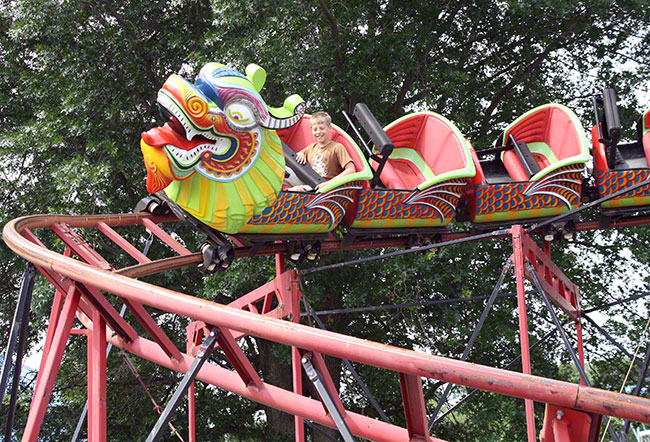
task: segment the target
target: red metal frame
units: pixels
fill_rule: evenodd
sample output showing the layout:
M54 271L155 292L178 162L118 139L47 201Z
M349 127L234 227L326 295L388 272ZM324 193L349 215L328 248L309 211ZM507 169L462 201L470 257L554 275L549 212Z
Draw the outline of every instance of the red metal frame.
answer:
M430 440L428 428L427 413L426 411L421 377L399 373L400 386L402 395L409 439L409 441L426 441Z
M99 311L94 309L92 319L93 329L88 338L88 434L88 442L106 442L106 386L106 322Z
M528 336L523 279L524 275L532 281L532 277L524 265L525 260L531 263L537 274L543 289L552 302L574 320L576 328L578 355L580 363L584 368L584 353L580 315L580 294L579 287L572 283L556 265L552 262L550 252L550 243L546 241L542 250L521 226L513 226L512 229L515 270L517 281L517 293L519 308L520 332L520 340L522 348L522 360L523 372L530 374L530 358L528 352ZM547 410L553 405L547 404L547 409L542 435L550 442L559 442L584 441L584 427L589 435L589 429L592 421L599 423L602 416L596 413L582 413L574 410L570 411L571 420L558 418ZM529 442L536 440L536 434L532 402L526 401L527 434ZM581 385L585 385L581 378ZM565 414L564 410L559 414Z
M531 375L531 369L529 345L524 280L524 265L523 230L521 226L516 225L512 227L513 249L513 260L516 280L519 321L520 341L522 364L522 370L524 374ZM528 442L534 442L536 438L534 411L533 401L529 399L525 399L525 408L527 427Z
M112 230L115 225L143 225L183 258L186 266L195 256L156 224L170 219L134 214L84 217L36 216L13 220L4 227L3 236L10 248L33 263L56 288L44 354L23 441L36 441L75 315L89 330L89 399L92 409L92 441L106 441L105 341L173 370L185 373L194 359L194 351L206 329L217 327L220 333L220 347L237 370L229 370L207 362L196 378L295 415L296 441L305 441L303 418L336 428L320 401L303 396L300 353L311 352L333 398L338 397L321 357L325 354L393 371L400 377L407 426L403 428L345 410L337 403L351 432L363 438L381 441L416 440L441 441L428 435L421 377L425 377L524 399L531 409L534 400L597 417L603 414L650 424L650 400L531 375L525 301L523 286L526 259L530 260L544 280L551 299L573 317L579 312L579 292L549 259L549 250L541 251L521 227L513 227L513 257L517 282L524 373L513 372L384 345L299 324L301 295L297 272L285 271L282 256L276 256L277 278L226 306L152 285L123 275L137 270L115 270L72 228L96 228L139 262L151 273L170 268L166 262L148 262ZM235 341L246 334L292 347L293 392L263 382ZM196 320L187 328L188 338L184 354L157 333L155 322L144 310L144 305ZM116 313L100 291L115 294L130 305L138 305L136 319L148 329L153 341L132 333L133 328ZM68 248L61 254L46 248L29 229L50 228L60 235ZM193 392L190 388L190 440L195 440ZM534 440L535 424L527 411L528 440ZM544 429L553 428L562 438L562 423L546 421ZM579 351L582 357L580 329L578 321ZM73 252L83 260L71 259ZM278 250L276 244L268 250Z

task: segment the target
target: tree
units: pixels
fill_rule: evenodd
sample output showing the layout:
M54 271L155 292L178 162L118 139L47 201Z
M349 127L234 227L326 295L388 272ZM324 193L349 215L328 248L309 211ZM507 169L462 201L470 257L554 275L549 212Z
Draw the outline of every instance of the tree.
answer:
M356 102L365 101L384 124L414 109L430 109L451 118L478 149L488 146L500 129L526 110L552 100L574 107L587 129L593 122L588 97L606 85L614 85L619 93L625 122L638 117L640 92L647 92L650 8L643 1L563 0L541 1L434 2L353 0L346 2L191 1L111 2L98 0L55 2L17 0L0 5L0 223L30 213L116 213L127 211L146 193L138 143L140 132L156 124L155 93L171 72L192 78L206 61L221 61L241 70L251 61L266 67L270 79L262 94L274 106L289 93L300 93L312 110L328 109L343 126L338 110L350 111ZM490 294L510 246L506 241L450 247L430 256L409 256L342 270L335 275L315 274L304 281L307 297L317 310L355 307ZM404 347L424 347L436 354L458 357L481 312L482 304L464 303L449 307L405 308L355 314L331 314L323 319L332 330ZM574 245L554 248L554 260L582 287L585 305L598 306L606 299L624 296L624 287L611 283L648 270L646 229L581 235ZM291 419L222 391L201 387L198 392L199 440L212 440L215 434L228 434L231 439L254 440L262 432L278 435L292 431ZM525 431L518 401L482 393L437 428L435 435L452 440L521 440ZM158 277L156 284L226 303L273 277L272 262L267 258L239 261L227 273L205 279L193 269ZM132 440L146 435L156 418L145 397L118 357L113 357L110 369L110 440ZM56 388L62 403L47 415L48 434L52 440L69 439L86 394L78 380L85 367L84 343L76 337L67 353ZM498 301L470 358L476 362L500 367L518 355L513 299ZM4 245L0 246L0 328L8 330L23 264ZM397 380L377 369L356 367L392 420L402 424ZM591 362L597 385L616 387L624 361L590 334L586 348L599 356ZM554 337L534 356L534 373L556 377L574 376L555 362L570 362ZM628 345L637 341L644 320L628 307L618 307L605 327ZM171 393L178 377L149 363L135 361L143 378L161 404ZM267 379L288 356L271 344L248 340L247 351ZM36 287L30 343L36 346L48 312L52 289L40 279ZM374 413L344 370L332 371L350 393L342 399L352 410ZM532 343L550 330L547 315L538 299L530 307ZM185 322L153 313L181 347ZM443 389L437 382L426 381L427 398L432 407ZM373 251L356 254L332 254L320 260L323 264L377 253ZM194 248L201 238L184 226L177 226L179 234ZM98 244L102 253L112 257L109 244ZM592 264L576 266L588 253ZM494 423L494 410L501 411L502 421ZM142 246L145 238L128 236ZM514 290L510 281L503 291Z

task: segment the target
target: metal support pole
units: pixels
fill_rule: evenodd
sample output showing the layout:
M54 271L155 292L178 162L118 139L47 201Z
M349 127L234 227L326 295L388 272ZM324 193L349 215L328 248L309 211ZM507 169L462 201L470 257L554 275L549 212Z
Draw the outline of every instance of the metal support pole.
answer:
M203 342L195 359L171 398L157 422L147 438L145 442L155 442L160 438L164 429L168 424L180 403L187 392L190 385L195 379L204 363L207 361L217 342L217 331L212 330Z
M88 399L87 399L79 419L76 426L75 431L71 440L71 442L76 442L79 436L88 412ZM113 345L110 343L108 343L106 349L106 360L108 357L112 349ZM123 317L126 311L126 304L124 304L120 312L120 316Z
M581 365L585 367L584 348L583 338L582 331L582 324L579 319L575 320L576 334L577 345L578 353L578 357Z
M591 387L592 385L578 356L571 345L564 330L561 325L558 318L548 297L542 287L538 276L532 264L527 261L525 265L537 290L540 294L545 305L555 325L557 331L570 355L572 360L578 371L583 382L587 387ZM616 432L612 427L608 427L611 439L615 442L619 442L619 438Z
M29 263L23 274L20 293L13 319L11 331L7 347L5 352L2 370L0 374L0 402L1 404L5 394L12 363L16 343L23 324L24 316L24 311L27 304L31 302L31 296L33 289L35 270L33 264ZM26 307L29 311L29 306Z
M14 368L11 392L5 436L5 441L10 441L13 430L14 419L23 360L26 346L27 334L33 289L35 269L32 263L30 262L24 272L18 306L16 310L12 327L12 333L5 357L2 372L2 383L0 399L1 405L6 388L6 383L11 360L13 356L13 349L10 349L12 339L15 343L15 330L19 327L18 346Z
M592 386L582 365L577 354L571 345L563 328L556 314L548 297L542 287L538 276L533 266L527 261L525 265L537 290L541 296L544 303L561 338L566 348L570 355L572 360L585 384L589 387Z
M292 364L292 386L294 394L303 395L303 382L301 364L301 354L297 347L291 346ZM291 321L295 323L300 323L300 301L302 294L298 286L300 281L292 278L291 283L290 292L292 309L291 316ZM305 442L305 423L303 418L294 414L294 442ZM276 277L280 277L286 270L284 256L279 254L275 254L276 272Z
M474 389L450 408L433 422L433 425L435 425L444 419L448 415L481 390ZM530 346L529 351L532 352L536 347L540 345L548 339L551 335L555 333L555 330L551 330L539 340L534 344ZM521 360L521 354L514 359L509 362L504 368L504 369L508 370L509 369Z
M313 365L309 357L305 355L301 360L301 361L307 375L314 385L321 399L333 420L342 437L345 442L354 442L354 439L344 419L326 388L320 376L320 374Z
M638 396L640 392L644 380L647 372L650 361L650 343L646 349L645 360L644 358L643 366L639 373L637 384L633 393L634 396ZM630 424L630 420L625 420L622 432L626 436L629 429Z
M632 361L634 359L632 354L631 354L619 343L603 328L596 323L593 319L583 312L581 316L584 318L600 332L628 358ZM641 362L640 361L634 360L640 370L642 367Z
M520 336L520 341L522 364L522 373L531 375L531 365L530 361L526 306L524 280L524 262L522 238L523 228L519 225L514 225L511 230L513 241L513 258L514 262L517 291L518 309ZM535 442L536 436L534 409L533 401L529 399L525 399L525 408L527 428L527 434L528 442Z
M106 355L107 351L106 342L106 322L102 315L97 309L93 309L92 318L92 322L93 328L87 340L88 366L88 397L87 402L89 411L88 418L88 442L106 442Z
M316 425L312 423L312 422L308 420L304 420L305 424L314 431L319 433L328 439L334 442L338 442L338 439L337 439L333 437L328 433L324 431Z
M22 440L25 442L36 441L43 421L55 381L61 362L65 348L80 300L80 291L72 284L66 298L59 319L55 328L50 330L54 333L49 351L42 356L45 360L38 374L37 384L33 395L26 426Z
M188 390L188 438L189 442L196 442L196 411L195 388L195 382L192 382ZM203 330L195 327L192 333L188 333L186 345L187 350L187 354L193 357L196 357L197 346L200 345L200 341L203 335Z
M461 357L461 360L466 360L482 327L493 304L498 294L506 274L512 266L512 261L507 261L503 268L498 280L488 300L477 324L467 344ZM434 411L429 419L428 425L430 431L432 428L435 420L442 406L445 402L452 388L452 384L447 384L445 390L439 400Z

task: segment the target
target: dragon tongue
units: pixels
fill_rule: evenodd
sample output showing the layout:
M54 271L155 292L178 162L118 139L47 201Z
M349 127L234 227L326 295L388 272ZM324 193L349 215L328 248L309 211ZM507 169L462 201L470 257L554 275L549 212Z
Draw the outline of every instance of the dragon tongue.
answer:
M161 148L166 145L171 145L183 150L190 150L201 144L205 144L206 140L196 137L190 141L173 129L169 123L167 123L161 127L155 127L146 132L142 132L142 138L149 146Z

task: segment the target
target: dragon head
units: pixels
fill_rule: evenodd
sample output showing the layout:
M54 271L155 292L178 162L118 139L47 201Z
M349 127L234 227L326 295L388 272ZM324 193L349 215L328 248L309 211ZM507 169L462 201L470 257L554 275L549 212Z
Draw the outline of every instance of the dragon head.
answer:
M266 79L266 72L260 66L248 65L245 76L233 69L218 63L210 63L202 68L197 79L193 84L176 75L171 75L158 92L157 101L167 122L142 134L141 147L147 171L147 189L151 194L164 190L168 197L196 218L216 229L228 233L236 233L243 224L275 202L281 188L285 167L281 144L275 130L285 128L297 123L305 112L305 103L297 94L286 98L283 108L269 108L259 94Z

